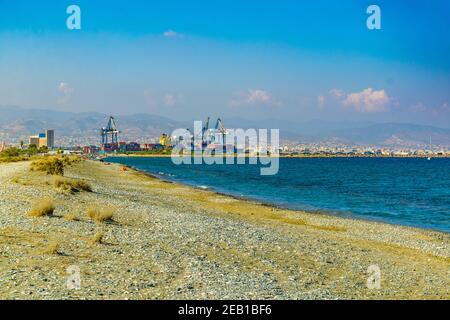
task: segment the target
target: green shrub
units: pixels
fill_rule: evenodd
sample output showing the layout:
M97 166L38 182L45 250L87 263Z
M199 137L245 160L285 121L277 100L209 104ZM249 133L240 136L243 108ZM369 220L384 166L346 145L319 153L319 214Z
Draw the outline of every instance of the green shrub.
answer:
M31 165L31 169L34 171L41 171L51 175L58 175L63 176L64 174L64 162L60 159L57 157L44 157L44 158L33 161Z

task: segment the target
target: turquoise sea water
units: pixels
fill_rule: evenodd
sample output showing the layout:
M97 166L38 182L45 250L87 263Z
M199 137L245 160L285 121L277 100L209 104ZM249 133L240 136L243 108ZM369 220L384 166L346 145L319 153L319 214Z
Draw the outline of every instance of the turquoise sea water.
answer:
M319 212L324 212L344 216L382 221L392 223L434 229L450 233L450 159L435 159L385 158L280 158L280 170L276 176L260 176L260 165L185 165L177 166L172 163L170 158L136 158L112 157L107 161L125 164L167 179L240 197L253 199L288 208Z

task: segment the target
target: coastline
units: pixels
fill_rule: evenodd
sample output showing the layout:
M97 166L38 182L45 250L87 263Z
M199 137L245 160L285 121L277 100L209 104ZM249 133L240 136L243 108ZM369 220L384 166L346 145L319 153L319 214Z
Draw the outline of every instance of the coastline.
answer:
M437 229L420 227L404 224L387 222L380 219L356 216L351 213L341 213L324 210L319 209L315 211L307 210L300 210L262 200L251 198L252 197L234 195L230 193L222 192L218 191L213 188L206 188L183 182L176 181L169 178L128 165L117 163L110 163L108 164L118 165L135 171L150 178L160 180L166 183L184 186L201 191L208 191L215 195L226 197L236 200L250 203L254 205L268 207L276 210L280 210L296 212L300 212L313 215L320 215L334 217L341 219L346 219L369 222L402 227L448 234L447 232Z
M4 200L0 201L0 254L7 259L0 264L0 279L4 279L0 291L0 298L77 299L91 298L152 299L204 298L209 299L402 299L410 298L427 299L449 299L450 236L445 233L428 230L283 209L158 179L150 174L133 170L122 165L85 161L67 169L66 176L75 179L84 179L93 185L93 193L63 194L49 183L51 178L28 170L29 163L0 165L1 194ZM52 196L57 203L55 217L31 218L26 216L32 198L45 196ZM92 203L99 207L107 206L115 208L114 224L100 225L86 219L85 210ZM79 265L83 275L83 288L78 291L69 291L64 287L67 265ZM367 270L370 265L380 266L383 281L380 289L372 290L366 287ZM60 254L50 255L39 253L39 247L56 239L60 242ZM104 244L92 245L88 241L99 230L105 233ZM76 212L77 220L70 221L63 218L70 212Z
M160 179L160 180L181 185L200 190L207 190L221 196L231 197L231 198L242 201L248 201L257 205L262 205L281 210L298 211L313 214L325 215L345 219L351 219L371 222L388 224L390 225L421 229L450 234L447 230L434 226L420 225L416 225L412 223L397 221L393 221L385 220L381 217L371 216L357 215L349 211L330 210L319 208L312 210L297 208L288 204L285 205L254 197L243 195L234 194L231 192L218 190L213 186L203 187L191 182L180 179L176 179L154 172L149 172L134 166L119 162L109 162L112 164L117 164L139 172L152 178ZM108 158L132 158L134 157L122 156L113 156L107 157L101 160L108 162ZM143 156L136 156L136 158L147 158ZM171 156L167 156L168 159Z

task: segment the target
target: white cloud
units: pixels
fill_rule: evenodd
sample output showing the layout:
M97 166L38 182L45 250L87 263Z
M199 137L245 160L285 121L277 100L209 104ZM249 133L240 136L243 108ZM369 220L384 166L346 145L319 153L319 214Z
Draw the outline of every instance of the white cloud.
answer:
M389 105L394 102L394 99L389 96L385 90L380 90L376 91L371 88L367 88L360 92L345 94L342 90L334 89L330 90L330 95L339 101L341 105L348 108L352 108L356 111L361 112L379 112L388 110Z
M162 94L157 94L146 88L143 92L144 101L146 105L153 109L157 109L160 107L167 106L169 107L183 105L185 101L183 94L175 94L169 93L161 95Z
M276 100L271 93L265 90L257 89L248 89L245 94L241 94L236 98L230 101L228 105L231 107L247 106L252 105L265 105L280 106L283 104Z
M329 91L329 94L334 97L339 98L341 98L343 95L343 91L338 89L333 89Z
M178 38L183 37L183 35L173 30L170 29L166 31L162 34L166 37L173 38Z
M73 87L70 86L69 83L65 82L60 82L58 89L62 94L62 95L57 101L58 104L64 105L70 102L72 95L74 91Z
M272 100L272 96L269 92L262 90L256 90L250 89L248 90L247 103L251 104L260 103L267 103L271 101Z
M326 100L326 97L322 95L321 95L317 97L317 103L319 108L323 108L325 104Z

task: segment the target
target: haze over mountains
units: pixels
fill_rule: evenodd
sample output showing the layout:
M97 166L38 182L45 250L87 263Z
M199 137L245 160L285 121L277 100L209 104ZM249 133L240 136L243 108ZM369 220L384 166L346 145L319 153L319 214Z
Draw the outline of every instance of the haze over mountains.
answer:
M367 144L376 146L409 147L428 146L431 138L432 144L441 146L450 147L450 129L412 124L356 122L329 122L317 120L299 123L290 121L278 120L253 121L240 118L223 118L224 124L226 128L280 128L281 139L286 140L313 143L341 143L357 145ZM100 128L106 125L109 115L100 113L77 113L37 109L24 109L16 107L0 107L0 140L16 143L21 139L27 141L28 135L40 132L47 127L55 130L57 139L65 137L64 141L70 141L81 144L99 144L99 134ZM151 114L135 114L131 115L116 116L116 122L121 132L121 140L143 142L149 139L158 137L163 132L170 133L177 128L193 128L193 121L177 121ZM214 127L216 119L212 119L210 125Z

